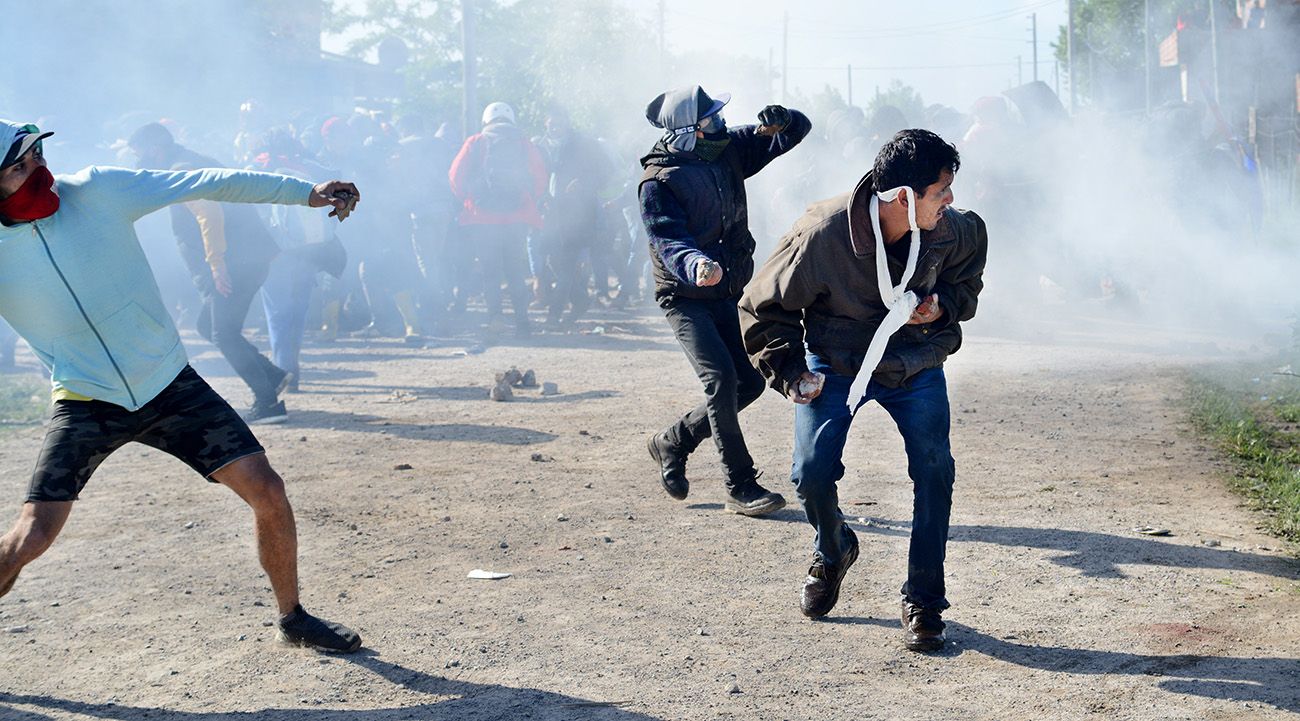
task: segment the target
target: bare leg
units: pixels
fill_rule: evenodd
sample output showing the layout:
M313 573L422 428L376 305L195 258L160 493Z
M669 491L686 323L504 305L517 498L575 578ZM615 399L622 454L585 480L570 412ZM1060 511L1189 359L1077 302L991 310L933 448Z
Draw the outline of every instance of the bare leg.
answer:
M28 502L23 505L19 518L11 530L0 539L0 597L6 595L12 588L21 569L46 551L60 532L70 514L73 503L69 501L53 502Z
M269 577L281 616L291 613L299 602L296 528L293 512L285 493L283 481L270 466L264 454L258 454L240 459L217 471L212 478L230 488L252 508L255 519L255 528L260 562Z

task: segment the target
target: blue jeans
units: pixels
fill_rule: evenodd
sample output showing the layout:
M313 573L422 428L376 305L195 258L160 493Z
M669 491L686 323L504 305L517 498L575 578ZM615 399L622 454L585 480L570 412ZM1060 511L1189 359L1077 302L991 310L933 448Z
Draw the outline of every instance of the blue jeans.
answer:
M316 272L313 268L299 259L282 254L273 261L267 278L262 287L262 298L267 324L272 359L276 366L300 376L299 359Z
M887 388L872 379L861 405L873 399L891 415L903 437L913 489L913 512L907 579L901 591L907 600L927 608L947 609L943 571L955 472L949 441L950 416L945 377L941 367L920 371L901 388ZM807 357L809 369L827 376L821 394L809 404L796 406L794 451L791 478L809 521L816 530L815 553L827 564L838 564L847 550L845 525L838 501L837 482L845 472L841 457L853 417L846 404L853 378L835 373L823 360L811 353Z

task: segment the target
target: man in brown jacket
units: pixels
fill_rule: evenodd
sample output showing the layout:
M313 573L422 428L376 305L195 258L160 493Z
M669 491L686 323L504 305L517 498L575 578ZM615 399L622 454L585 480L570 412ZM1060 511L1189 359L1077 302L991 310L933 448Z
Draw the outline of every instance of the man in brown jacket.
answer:
M901 589L905 646L912 650L933 651L944 646L942 612L946 607L943 568L955 471L949 444L949 407L942 363L961 346L960 323L974 316L987 250L985 223L975 213L951 208L953 178L961 163L955 148L930 131L912 129L899 132L879 151L872 169L852 192L812 205L747 287L739 305L745 348L772 388L796 402L794 455L791 478L816 534L815 556L801 594L801 612L815 618L828 614L837 602L841 580L858 555L858 541L839 511L836 482L843 476L842 452L855 411L874 399L893 417L903 437L915 495L907 580Z

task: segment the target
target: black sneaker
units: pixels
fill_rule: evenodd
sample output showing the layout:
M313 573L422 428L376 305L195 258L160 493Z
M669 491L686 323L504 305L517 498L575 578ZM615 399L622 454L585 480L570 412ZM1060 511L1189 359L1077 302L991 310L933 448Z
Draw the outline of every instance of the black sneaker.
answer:
M941 617L942 610L924 608L903 598L901 605L901 616L904 645L908 650L919 652L934 652L942 649L945 644L945 630L946 626Z
M286 644L311 648L321 651L337 653L351 653L361 647L361 638L356 632L340 624L315 617L305 611L300 605L296 605L292 612L279 620L276 636L277 640Z
M268 404L256 402L244 416L245 421L250 425L265 425L285 423L289 418L284 402L279 401L273 404Z
M841 562L833 565L825 564L820 558L815 559L804 582L800 599L801 613L810 618L819 618L828 614L837 603L842 581L847 572L857 559L859 554L859 544L855 533L846 524L843 528L850 540L850 545Z
M750 482L738 485L730 491L729 496L725 504L725 510L729 512L752 517L767 515L775 512L785 507L786 501L781 494L769 491L757 483L757 474Z
M651 436L648 440L647 445L650 456L660 467L661 483L666 492L675 499L682 500L687 498L689 490L689 482L685 473L685 468L687 455L668 439L666 433L661 432Z

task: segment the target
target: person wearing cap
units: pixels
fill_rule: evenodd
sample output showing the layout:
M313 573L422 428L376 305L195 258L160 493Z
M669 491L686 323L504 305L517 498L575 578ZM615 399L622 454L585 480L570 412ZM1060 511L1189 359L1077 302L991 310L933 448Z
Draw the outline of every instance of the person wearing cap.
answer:
M644 172L638 189L642 219L648 235L655 280L655 297L703 385L706 400L648 439L648 451L659 467L661 485L673 499L686 499L690 488L685 469L688 455L711 436L721 456L727 494L726 510L744 515L762 517L785 506L785 498L762 487L740 426L738 413L763 393L764 382L747 358L741 339L736 303L753 272L755 241L748 226L745 181L799 143L811 131L811 121L801 112L776 105L766 106L758 115L759 124L728 128L721 112L731 95L710 96L698 85L662 93L647 106L646 119L666 132L641 161Z
M282 252L256 210L246 205L223 205L207 200L195 200L169 207L173 229L179 249L203 303L196 323L199 334L214 345L252 392L255 400L244 418L252 425L277 424L289 420L287 411L279 396L296 381L295 368L280 368L265 356L243 335L244 322L269 273L271 263ZM179 145L165 125L155 122L140 126L127 141L142 168L180 170L223 167L219 162ZM305 255L328 248L337 257L333 274L341 274L346 252L334 237L326 242L298 248L293 252Z
M277 636L286 642L334 651L353 651L360 647L360 636L346 627L309 615L299 603L296 527L284 486L245 421L188 365L185 349L165 306L133 226L137 219L168 205L199 200L334 207L330 214L347 215L359 194L352 183L335 180L316 185L282 175L217 169L163 172L92 166L70 175L52 176L46 165L40 141L51 133L0 119L0 148L6 149L0 167L0 313L26 341L52 375L53 411L19 519L0 540L0 597L10 592L22 568L40 556L60 533L82 489L103 460L130 441L146 444L179 458L210 481L229 487L253 509L259 558L269 578L281 616Z
M485 281L484 294L492 327L504 319L500 286L506 284L513 309L517 333L522 336L532 332L527 312L532 294L526 283L529 272L527 241L530 230L538 230L544 225L538 205L547 187L548 176L543 155L516 124L514 111L506 102L494 102L487 105L482 116L483 130L465 140L448 172L451 190L461 204L459 219L463 240L478 257Z
M786 234L738 303L746 349L772 388L795 403L795 439L791 478L808 520L815 530L814 558L801 590L800 610L812 619L827 615L837 603L842 579L859 555L858 540L839 511L837 485L845 470L842 455L854 413L873 399L893 418L903 439L913 490L913 511L906 583L901 589L904 645L913 651L934 651L944 646L944 563L955 471L949 440L950 413L943 364L961 345L961 323L974 317L989 244L983 220L972 211L953 209L952 181L961 163L957 149L929 130L909 129L897 133L877 154L872 168L851 192L813 204Z

